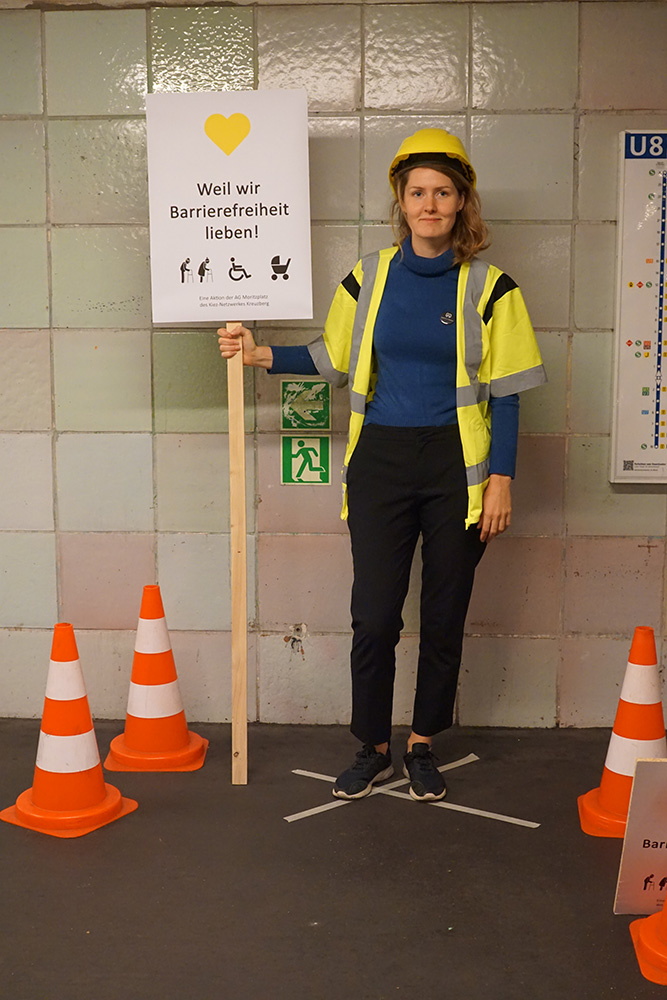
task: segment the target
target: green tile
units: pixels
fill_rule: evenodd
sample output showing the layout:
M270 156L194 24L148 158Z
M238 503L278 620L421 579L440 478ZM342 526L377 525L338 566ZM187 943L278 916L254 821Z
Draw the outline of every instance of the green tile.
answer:
M143 228L114 226L98 227L54 228L52 236L53 326L60 327L91 328L109 327L144 328L150 325L150 287L148 257L148 232Z
M1 11L0 16L0 114L42 114L41 38L40 15L39 11Z
M148 216L146 149L146 132L144 120L69 121L56 119L48 124L52 222L60 223L147 223Z
M59 330L54 333L54 369L56 424L57 430L106 431L148 431L152 430L150 352L150 333L146 331L81 331Z
M0 224L15 224L44 223L46 218L46 200L45 196L46 176L43 126L40 122L24 121L0 121L0 174L2 181L0 188Z
M5 532L0 533L0 615L0 626L13 628L32 627L52 628L57 619L56 572L56 554L55 535L50 532Z
M50 115L143 114L147 85L146 48L146 14L140 10L110 11L87 11L54 11L45 13L47 109Z
M49 325L49 318L46 233L42 228L12 228L0 228L0 260L2 264L0 271L0 328L42 328Z
M152 10L151 15L151 51L153 92L190 91L220 91L252 89L254 85L253 34L253 14L251 10L195 7L175 10Z
M227 400L225 363L220 359L214 330L204 332L180 333L157 333L154 338L154 399L156 431L219 431L227 429Z

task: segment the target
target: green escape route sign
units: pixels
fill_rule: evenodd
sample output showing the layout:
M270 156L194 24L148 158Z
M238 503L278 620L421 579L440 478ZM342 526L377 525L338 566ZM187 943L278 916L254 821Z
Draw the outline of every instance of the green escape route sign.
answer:
M281 426L284 431L303 429L308 430L329 430L331 425L331 396L329 383L321 380L281 380Z
M331 480L330 436L283 435L281 439L282 459L282 474L281 481L283 485L297 484L320 485L329 485Z

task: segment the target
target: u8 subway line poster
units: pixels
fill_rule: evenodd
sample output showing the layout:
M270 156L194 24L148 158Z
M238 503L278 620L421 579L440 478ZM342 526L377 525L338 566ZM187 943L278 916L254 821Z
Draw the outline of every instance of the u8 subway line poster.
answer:
M641 130L620 132L620 148L617 287L615 338L615 384L610 481L620 483L667 483L667 295L666 272L667 196L667 128L660 131Z
M146 98L153 318L156 324L196 324L238 321L311 318L312 314L307 105L305 90L260 91L151 94Z

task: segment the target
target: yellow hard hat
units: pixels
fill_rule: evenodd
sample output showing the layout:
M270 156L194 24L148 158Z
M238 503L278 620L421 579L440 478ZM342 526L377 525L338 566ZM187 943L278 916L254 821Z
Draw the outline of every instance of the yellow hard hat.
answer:
M459 138L444 130L435 128L420 129L402 142L391 164L389 171L389 179L392 189L396 195L395 174L402 167L416 166L425 162L440 163L455 170L463 176L475 187L476 183L476 175L464 147Z

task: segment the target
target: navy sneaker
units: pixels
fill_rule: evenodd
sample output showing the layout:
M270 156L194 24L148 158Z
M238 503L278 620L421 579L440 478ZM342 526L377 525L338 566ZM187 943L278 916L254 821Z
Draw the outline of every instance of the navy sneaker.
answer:
M333 785L333 795L345 799L357 799L368 795L371 791L374 783L390 777L394 773L390 751L384 754L376 751L373 745L365 745L356 755L355 761L352 766L340 774Z
M404 755L404 775L410 779L409 791L412 798L418 801L426 801L439 800L445 797L446 793L445 782L435 763L436 759L431 751L430 745L425 743L414 743L411 750Z

